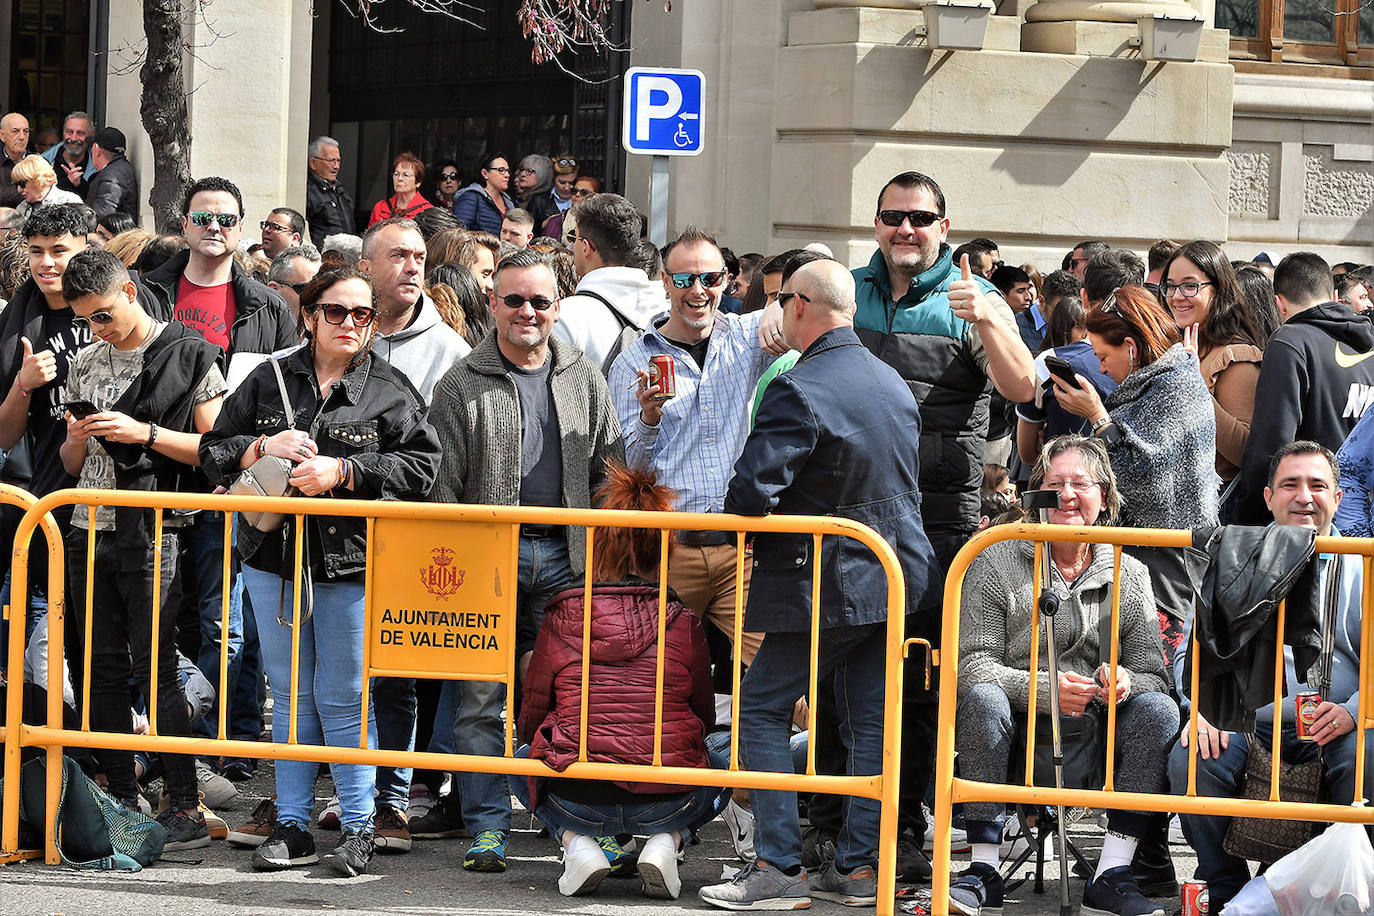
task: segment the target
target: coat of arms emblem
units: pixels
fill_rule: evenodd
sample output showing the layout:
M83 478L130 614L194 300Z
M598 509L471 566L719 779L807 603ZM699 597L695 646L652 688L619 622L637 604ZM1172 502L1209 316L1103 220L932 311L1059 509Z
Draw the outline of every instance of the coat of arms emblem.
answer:
M432 564L420 569L420 579L423 586L431 593L437 597L445 600L459 590L465 580L465 570L452 566L455 552L447 547L441 546L431 550Z

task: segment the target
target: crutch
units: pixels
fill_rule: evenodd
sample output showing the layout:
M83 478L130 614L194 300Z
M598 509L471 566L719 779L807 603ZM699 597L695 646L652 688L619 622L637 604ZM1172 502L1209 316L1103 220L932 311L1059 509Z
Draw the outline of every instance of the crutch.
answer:
M1054 632L1054 619L1060 604L1060 597L1050 589L1051 577L1050 545L1046 542L1042 550L1042 560L1039 572L1041 582L1038 612L1042 615L1046 637L1051 703L1051 737L1056 789L1063 789L1063 754L1061 738L1060 701L1058 680L1057 649ZM1056 804L1056 822L1061 895L1060 916L1070 916L1069 879L1071 874L1068 862L1064 807ZM1048 511L1059 507L1060 490L1034 490L1022 494L1022 505L1028 512L1038 511L1040 524L1049 525Z

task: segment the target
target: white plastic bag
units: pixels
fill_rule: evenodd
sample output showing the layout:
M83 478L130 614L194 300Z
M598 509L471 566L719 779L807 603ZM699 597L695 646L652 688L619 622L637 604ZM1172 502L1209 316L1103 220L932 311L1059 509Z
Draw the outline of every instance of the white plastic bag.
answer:
M1374 852L1363 824L1335 824L1303 846L1273 864L1264 875L1282 916L1343 916L1347 914L1368 914L1374 907Z
M1228 902L1221 912L1221 916L1280 916L1277 906L1264 876L1260 875L1250 880L1235 897Z

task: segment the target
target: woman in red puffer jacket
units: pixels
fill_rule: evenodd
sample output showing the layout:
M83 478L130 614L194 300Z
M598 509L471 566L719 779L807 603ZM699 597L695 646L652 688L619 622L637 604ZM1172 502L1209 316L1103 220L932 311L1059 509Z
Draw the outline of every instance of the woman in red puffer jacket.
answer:
M653 763L658 644L660 537L658 530L598 528L594 555L587 737L589 761L648 765ZM645 783L511 777L515 792L564 846L564 869L558 888L566 896L591 893L612 867L598 839L620 834L649 835L637 861L645 895L676 899L681 890L677 867L685 839L723 808L730 790ZM518 731L524 754L562 772L579 757L585 590L576 587L557 594L549 601L524 683ZM698 618L669 591L665 607L664 661L661 753L663 766L710 767L704 738L714 725L714 700L706 639ZM670 511L673 492L656 484L652 471L613 466L598 499L602 507Z

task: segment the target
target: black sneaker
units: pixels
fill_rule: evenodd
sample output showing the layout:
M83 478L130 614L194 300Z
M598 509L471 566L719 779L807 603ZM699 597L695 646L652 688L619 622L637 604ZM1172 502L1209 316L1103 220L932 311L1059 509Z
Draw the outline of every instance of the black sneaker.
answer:
M408 825L411 838L426 840L460 837L467 833L461 814L461 801L455 792L441 798L425 815L410 820Z
M1119 866L1107 870L1085 888L1080 914L1084 916L1165 916L1165 909L1144 896L1132 875L1129 866Z
M1004 900L1004 882L997 869L983 862L974 862L952 882L949 892L949 903L952 911L969 916L1001 916Z
M929 883L933 874L932 864L922 850L922 839L904 831L898 838L896 871L897 879L907 883Z
M802 841L801 864L806 870L817 870L823 867L824 863L834 861L836 836L818 827L808 826L803 834Z
M227 757L222 759L219 769L220 774L234 782L241 782L246 781L252 777L256 770L257 762L255 758L233 757Z
M252 867L258 871L268 871L283 870L313 864L320 861L313 837L308 831L294 824L278 822L268 839L259 846L252 856Z
M156 819L167 830L168 836L163 851L173 851L205 847L211 844L210 833L203 814L197 811L193 817L178 809L169 809Z
M345 831L340 842L333 851L324 858L323 862L340 875L346 877L354 877L365 873L373 854L373 837L368 831Z

